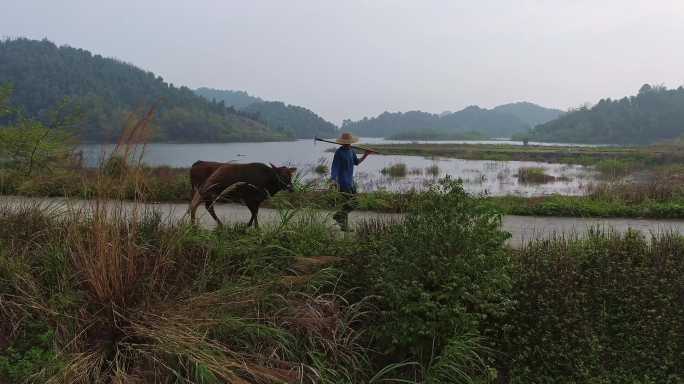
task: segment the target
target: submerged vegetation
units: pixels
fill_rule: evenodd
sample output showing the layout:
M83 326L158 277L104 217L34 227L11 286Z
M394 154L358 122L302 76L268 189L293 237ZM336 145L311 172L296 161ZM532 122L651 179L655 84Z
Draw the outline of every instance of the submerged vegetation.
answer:
M535 167L523 167L519 169L517 176L519 183L546 183L556 181L558 178L554 176L546 174L543 168Z
M406 164L402 163L397 163L384 168L380 171L382 173L381 174L396 178L405 177L408 173L408 172Z
M608 160L615 160L631 166L638 164L642 167L675 164L684 162L684 154L681 150L681 146L674 144L663 144L645 147L615 147L611 146L599 147L543 146L525 146L505 144L437 144L377 144L373 147L387 155L411 155L429 157L440 157L479 160L514 161L528 161L571 164L592 165Z

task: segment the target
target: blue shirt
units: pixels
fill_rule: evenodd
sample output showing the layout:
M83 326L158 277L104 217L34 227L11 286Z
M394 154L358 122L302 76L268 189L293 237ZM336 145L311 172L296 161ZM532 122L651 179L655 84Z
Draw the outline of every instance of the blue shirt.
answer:
M341 147L336 150L333 160L331 170L331 179L337 182L337 183L341 191L349 191L353 190L353 172L354 166L359 164L359 161L354 151L350 148Z

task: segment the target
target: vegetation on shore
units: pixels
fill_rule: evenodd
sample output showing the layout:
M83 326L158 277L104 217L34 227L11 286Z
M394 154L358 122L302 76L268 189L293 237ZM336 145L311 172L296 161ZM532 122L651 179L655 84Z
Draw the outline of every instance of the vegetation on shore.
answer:
M434 141L445 140L443 141L452 140L483 140L488 138L488 137L478 132L463 132L455 133L441 132L428 129L422 130L413 130L394 134L386 138L389 140L429 140Z
M375 149L389 155L411 155L429 157L443 157L476 160L515 161L529 161L588 165L596 165L602 162L611 161L613 166L652 166L670 164L676 164L684 162L684 153L681 149L681 145L676 143L639 147L610 146L592 147L562 146L525 146L505 144L470 144L441 143L437 144L374 144Z

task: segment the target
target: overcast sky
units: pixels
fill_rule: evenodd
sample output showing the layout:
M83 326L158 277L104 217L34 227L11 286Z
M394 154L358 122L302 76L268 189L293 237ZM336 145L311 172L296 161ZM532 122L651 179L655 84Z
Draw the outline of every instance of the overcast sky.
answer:
M0 0L0 36L42 38L124 60L156 73L176 85L243 90L260 97L305 106L338 124L345 118L357 119L387 111L423 110L431 112L452 111L474 104L489 108L499 104L523 100L563 109L607 97L633 95L644 82L675 87L684 84L684 0L573 0L371 1L221 0L115 0Z

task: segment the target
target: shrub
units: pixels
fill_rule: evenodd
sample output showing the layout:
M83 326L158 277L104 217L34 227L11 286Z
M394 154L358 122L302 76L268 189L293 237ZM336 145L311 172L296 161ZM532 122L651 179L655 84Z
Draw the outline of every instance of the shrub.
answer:
M506 309L505 291L509 283L505 269L506 259L503 244L509 235L500 230L500 216L465 193L461 184L445 179L425 193L417 195L404 221L395 225L366 227L369 247L364 256L355 257L349 271L350 278L368 292L380 296L379 303L383 316L372 328L380 351L399 358L413 357L427 365L433 352L438 355L453 338L466 333L477 334L479 321L488 316L495 316Z
M636 232L620 235L592 230L584 240L555 239L530 243L513 260L513 286L511 298L518 305L504 320L490 327L500 332L490 338L496 342L494 347L509 358L505 369L516 383L575 383L584 382L603 383L613 382L636 383L681 383L684 378L684 339L682 293L684 270L684 238L670 234L658 235L649 240Z

